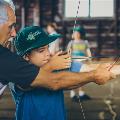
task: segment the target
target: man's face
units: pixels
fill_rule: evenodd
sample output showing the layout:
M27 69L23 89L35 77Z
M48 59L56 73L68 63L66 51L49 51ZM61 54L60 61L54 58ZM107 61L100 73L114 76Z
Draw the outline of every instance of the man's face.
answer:
M9 7L6 8L7 10L8 19L5 23L1 24L0 25L0 42L1 44L5 42L7 40L12 37L15 37L16 35L16 33L15 26L14 26L16 22L16 18L14 13L12 9Z
M53 31L54 33L54 28L50 27L52 26L47 26L47 31L50 35Z
M49 46L45 46L37 49L32 50L30 54L28 56L27 54L27 58L26 56L27 60L33 64L34 64L39 67L43 66L45 64L49 61L50 57L50 53L48 47Z

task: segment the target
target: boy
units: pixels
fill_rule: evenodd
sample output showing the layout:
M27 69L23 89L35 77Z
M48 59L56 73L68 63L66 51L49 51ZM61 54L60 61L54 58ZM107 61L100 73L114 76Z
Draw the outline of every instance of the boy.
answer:
M10 86L16 105L16 120L63 120L65 119L64 102L63 90L53 91L48 89L42 88L32 88L24 90L19 86L10 84ZM31 63L37 65L35 66L41 67L45 65L50 59L50 54L48 48L48 44L54 40L62 36L58 34L51 35L47 35L40 27L34 26L32 27L28 27L19 32L14 42L16 48L17 54L21 56L31 64ZM65 63L64 68L68 67L67 63ZM36 38L37 34L39 37Z

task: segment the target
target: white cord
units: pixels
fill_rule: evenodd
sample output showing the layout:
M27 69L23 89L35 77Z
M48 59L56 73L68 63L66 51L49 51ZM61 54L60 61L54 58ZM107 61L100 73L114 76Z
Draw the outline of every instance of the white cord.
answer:
M81 102L79 98L79 103L81 110L83 118L83 120L87 120L85 114L82 103Z
M80 6L80 0L78 2L78 6L76 16L73 29L73 32L74 34L74 30L76 26L77 20L78 15ZM83 117L83 119L81 120L87 120L85 114L82 104L79 98L79 103ZM71 51L70 49L69 51Z
M109 112L110 112L112 116L112 120L116 120L117 114L113 109L112 105L112 101L110 100L104 100L104 103L108 106Z

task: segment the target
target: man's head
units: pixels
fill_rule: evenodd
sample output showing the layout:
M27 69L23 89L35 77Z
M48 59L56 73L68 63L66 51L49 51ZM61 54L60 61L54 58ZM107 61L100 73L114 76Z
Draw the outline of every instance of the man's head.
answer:
M47 32L50 34L56 31L57 27L56 23L49 23L47 26Z
M15 37L16 35L15 27L14 26L16 22L15 11L14 10L13 3L11 6L11 4L4 1L5 0L0 0L0 44L2 44L6 42L6 41L12 37Z
M53 42L55 40L60 37L62 36L60 34L48 35L44 30L37 26L30 26L32 27L27 27L20 31L17 35L14 41L14 44L18 55L22 56L27 60L28 60L32 63L40 67L41 66L48 62L48 61L50 58L50 54L48 48L49 43Z

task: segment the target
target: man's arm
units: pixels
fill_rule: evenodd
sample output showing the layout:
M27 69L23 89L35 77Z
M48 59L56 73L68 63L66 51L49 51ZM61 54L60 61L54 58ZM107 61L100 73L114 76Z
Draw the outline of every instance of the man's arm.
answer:
M113 78L114 78L114 76L111 72L107 70L105 65L101 65L99 68L93 71L89 72L78 73L66 72L53 73L47 72L43 69L41 69L38 75L34 81L32 82L31 86L34 87L42 87L54 90L65 89L70 88L68 87L73 87L79 84L79 85L82 84L80 85L86 84L90 82L94 82L101 85L102 84L106 83L109 80Z
M32 83L31 86L34 87L42 87L55 90L62 89L64 89L75 86L81 83L83 84L84 82L84 84L87 83L92 82L93 73L95 72L78 73L67 72L51 73L47 73L47 72L43 70L43 71L41 70L36 78Z
M14 53L13 53L9 50L8 49L1 46L0 47L0 54L1 52L0 57L0 82L3 84L8 84L10 82L15 83L15 84L20 86L24 88L26 88L30 87L30 85L36 77L38 75L40 68L32 64L30 64L25 60L21 57ZM60 52L58 52L56 55L51 58L49 65L49 72L50 72L57 69L61 69L68 68L70 65L71 59L70 61L70 56L69 54L63 55L58 55L62 53Z
M0 71L0 79L3 84L6 84L10 82L14 83L25 88L30 86L30 85L34 87L44 87L46 88L55 90L60 89L71 87L78 84L91 82L92 78L95 78L92 80L98 84L103 84L110 79L111 79L112 75L110 72L105 69L105 67L104 67L100 69L100 67L96 72L96 70L92 72L86 73L74 73L68 72L52 73L43 68L43 66L39 71L39 68L31 64L30 64L20 57L15 54L10 52L9 50L5 48L1 48ZM68 56L67 56L68 59L70 57ZM51 67L47 67L50 68L51 70ZM59 63L58 65L60 66ZM65 57L66 59L66 55ZM64 57L62 58L64 59ZM58 66L57 68L59 68ZM68 68L68 65L67 66Z

